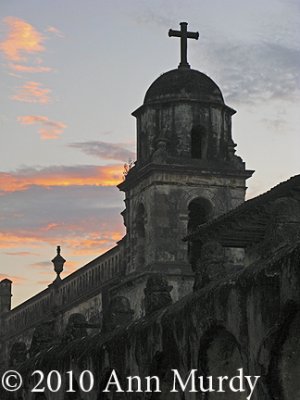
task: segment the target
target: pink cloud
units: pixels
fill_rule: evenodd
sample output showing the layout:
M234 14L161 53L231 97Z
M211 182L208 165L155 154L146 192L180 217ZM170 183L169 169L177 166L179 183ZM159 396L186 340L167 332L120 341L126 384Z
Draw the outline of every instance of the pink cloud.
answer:
M83 233L80 222L76 225L75 223L68 226L67 224L63 224L63 230L50 233L45 231L45 227L41 227L32 231L28 229L25 231L16 230L15 232L3 233L0 232L0 248L5 249L10 249L19 248L25 246L28 248L41 249L43 245L47 244L53 246L54 249L58 242L64 247L72 250L72 254L79 256L97 255L113 247L122 237L122 233L121 229L118 231L107 230L102 232L96 231L87 231ZM65 236L67 231L70 236ZM51 266L50 261L48 264ZM38 263L40 267L42 265Z
M122 176L122 165L118 164L112 164L114 165L100 166L87 165L79 166L53 166L41 168L28 168L20 169L14 172L0 172L0 192L15 192L25 190L32 186L48 187L89 186L114 186L121 182Z
M40 116L28 115L26 116L19 116L18 119L19 122L24 125L36 125L36 124L40 126L38 131L42 140L56 139L62 134L67 125L62 122L50 120L47 116Z
M18 91L13 97L12 95L12 99L17 101L29 103L33 103L46 104L50 103L50 96L51 90L47 88L44 88L42 84L38 82L31 81L27 81L24 85L19 88L18 87Z
M37 31L31 24L23 20L16 17L9 16L3 19L8 29L7 37L0 43L0 50L8 60L15 61L25 61L28 54L40 53L45 50L43 43L45 39L42 34Z
M39 65L40 66L31 66L19 64L15 64L11 63L12 64L9 64L10 69L16 72L35 73L42 73L51 72L52 70L52 68Z

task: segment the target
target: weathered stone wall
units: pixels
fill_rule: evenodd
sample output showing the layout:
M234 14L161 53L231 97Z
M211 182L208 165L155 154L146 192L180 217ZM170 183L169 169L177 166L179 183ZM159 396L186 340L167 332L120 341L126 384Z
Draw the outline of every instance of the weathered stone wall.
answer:
M187 233L189 213L189 205L195 198L205 198L212 204L212 218L224 213L242 203L245 195L245 179L235 177L214 175L209 173L205 174L188 174L185 169L174 172L165 172L160 169L134 186L127 195L129 205L127 215L127 234L126 238L129 255L128 264L130 271L150 268L155 265L173 263L179 265L188 264L188 252L187 243L181 240ZM145 215L144 222L145 236L143 246L144 261L142 265L138 256L138 231L136 227L137 213L141 204L145 208Z
M232 110L220 105L216 105L191 101L172 101L168 103L143 106L136 114L137 120L138 152L137 156L138 163L142 164L150 160L152 155L157 147L157 141L164 138L167 142L167 151L169 156L176 157L191 158L191 133L193 128L201 126L203 130L203 159L215 160L213 159L227 160L229 155L228 150L228 143L231 143L231 118Z
M181 270L175 271L172 268L170 271L162 270L144 272L137 274L135 278L131 276L129 280L122 282L114 287L110 293L110 299L117 295L120 296L125 296L129 301L134 313L134 319L138 319L145 316L145 297L144 292L148 278L152 275L159 272L167 276L169 284L172 286L172 290L171 295L173 302L176 302L186 295L192 292L194 277L191 270L184 275L183 275Z
M60 333L65 329L70 315L77 313L83 314L87 321L101 321L102 311L102 291L104 287L111 284L124 274L124 254L123 246L119 245L108 252L104 254L63 280L57 285L52 285L47 289L22 304L14 309L0 316L1 320L0 333L1 331L1 349L0 358L3 360L9 360L9 353L13 344L17 342L24 342L29 350L35 328L41 323L46 320L56 319L58 328Z
M120 328L110 333L94 335L81 340L72 342L66 347L56 347L19 367L23 374L37 368L42 368L46 374L48 370L57 369L63 374L70 369L74 370L77 383L83 369L90 369L96 378L95 390L91 393L80 393L81 399L150 399L194 400L202 398L200 393L168 393L172 384L170 370L175 367L185 378L191 369L198 369L198 375L214 375L220 376L236 374L236 369L243 368L245 374L262 376L251 400L294 400L299 397L300 342L299 338L300 304L299 290L300 284L300 247L284 255L274 263L267 264L262 260L251 267L212 284L188 296L175 304L154 313L124 328ZM116 370L122 384L126 383L125 377L136 374L142 378L149 375L159 375L162 387L167 393L157 394L135 393L107 395L101 392L112 369ZM241 394L227 391L219 396L213 393L207 399L245 399ZM45 393L47 400L61 400L66 398L64 393ZM26 399L34 399L28 393Z

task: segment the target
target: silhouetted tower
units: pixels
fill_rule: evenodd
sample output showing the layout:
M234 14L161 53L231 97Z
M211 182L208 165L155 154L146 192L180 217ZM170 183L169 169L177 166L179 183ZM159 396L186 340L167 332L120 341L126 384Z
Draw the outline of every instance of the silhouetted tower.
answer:
M246 170L244 161L235 154L235 144L232 138L231 127L231 117L236 112L225 104L221 91L214 81L206 75L196 70L191 69L187 61L186 52L188 38L198 39L198 33L188 32L186 23L181 23L181 31L169 31L170 36L181 37L181 61L177 69L164 73L147 90L143 105L132 113L137 121L137 159L134 167L130 169L124 181L119 185L119 189L125 192L125 209L123 215L126 228L127 272L156 271L168 273L177 295L186 293L184 276L188 277L190 270L187 254L187 244L182 241L187 232L211 218L226 212L242 203L245 199L246 179L252 176L253 171Z

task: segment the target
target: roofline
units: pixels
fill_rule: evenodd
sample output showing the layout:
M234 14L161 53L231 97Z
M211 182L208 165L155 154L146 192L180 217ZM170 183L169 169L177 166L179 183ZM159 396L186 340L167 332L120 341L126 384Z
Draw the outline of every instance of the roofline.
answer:
M183 97L182 98L170 99L166 99L150 101L146 103L144 103L134 111L131 114L132 116L137 117L143 109L149 106L164 104L170 103L171 104L175 102L178 103L187 103L200 103L198 104L213 106L221 108L227 110L232 115L236 114L238 112L224 103L206 101L202 101L198 99L192 98L188 99Z
M123 236L123 238L119 240L115 246L90 261L89 262L68 275L61 280L61 285L63 285L69 281L70 281L79 276L91 267L93 267L97 262L99 260L103 257L103 258L112 253L120 250L120 245L124 238ZM28 304L29 304L40 298L41 298L47 293L49 293L49 284L48 287L44 289L28 299L27 299L23 302L19 304L15 307L11 309L11 313L18 311ZM54 282L50 282L50 286L52 283Z
M265 203L278 198L283 197L289 193L289 190L293 190L298 184L300 192L300 174L292 177L287 180L280 183L266 192L253 198L246 201L239 206L216 218L196 228L195 231L188 235L183 238L183 241L191 241L200 239L200 235L208 232L215 229L223 223L227 223L236 217L247 211L252 210L258 207L262 207Z

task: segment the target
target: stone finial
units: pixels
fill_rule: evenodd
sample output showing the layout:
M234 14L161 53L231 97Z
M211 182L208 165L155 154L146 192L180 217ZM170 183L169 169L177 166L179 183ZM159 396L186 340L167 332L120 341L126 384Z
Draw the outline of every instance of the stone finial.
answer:
M195 279L194 290L199 290L207 284L214 280L224 276L225 272L225 265L224 267L225 257L224 249L220 243L214 240L209 240L202 245L200 258L196 261L195 275Z
M146 315L150 314L172 303L172 299L170 293L173 288L173 286L168 285L168 282L164 276L160 274L154 274L148 278L146 286L144 290L145 296L145 309Z
M232 164L237 168L240 169L244 169L245 164L242 159L242 158L236 155L236 146L237 146L232 139L233 138L229 138L228 143L228 148L227 146L228 154L228 161Z
M61 280L60 275L63 270L64 263L67 261L60 255L61 250L60 246L57 246L57 254L52 260L53 265L54 263L54 271L56 272L57 276L55 280L55 281L60 280Z

